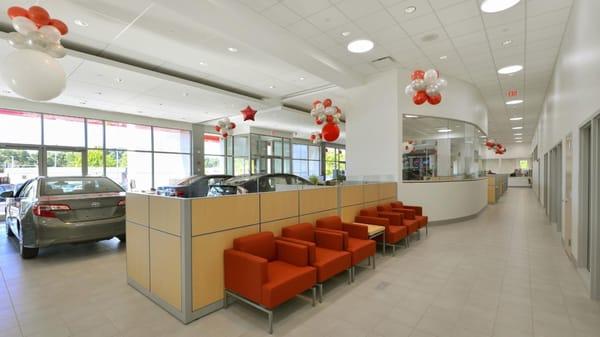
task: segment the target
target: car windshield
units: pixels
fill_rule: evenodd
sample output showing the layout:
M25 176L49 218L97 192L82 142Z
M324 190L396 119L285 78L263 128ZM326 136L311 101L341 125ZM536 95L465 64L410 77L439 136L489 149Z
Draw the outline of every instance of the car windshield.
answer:
M74 177L72 178L50 178L42 180L41 189L41 195L47 196L60 195L83 194L102 193L119 192L123 192L123 189L117 184L108 178L102 177Z
M180 180L175 183L175 185L181 186L184 185L189 185L189 184L202 177L196 176L192 176Z
M210 190L208 194L210 196L226 195L237 194L237 187L235 186L231 186L213 185Z

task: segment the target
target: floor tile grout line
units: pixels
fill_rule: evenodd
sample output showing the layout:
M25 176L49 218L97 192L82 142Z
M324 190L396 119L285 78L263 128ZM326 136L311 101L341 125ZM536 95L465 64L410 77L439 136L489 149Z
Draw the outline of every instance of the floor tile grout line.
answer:
M13 313L17 322L17 323L19 330L21 336L24 336L20 320L15 308L11 293L10 291L6 280L4 274L2 267L0 265L0 276L2 276L2 281L7 292Z

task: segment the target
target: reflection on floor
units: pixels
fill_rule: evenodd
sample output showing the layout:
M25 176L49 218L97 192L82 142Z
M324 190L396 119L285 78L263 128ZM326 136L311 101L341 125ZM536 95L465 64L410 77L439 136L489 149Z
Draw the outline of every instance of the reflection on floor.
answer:
M344 276L326 285L324 302L314 308L300 298L287 304L275 312L275 336L383 336L448 337L495 336L500 337L541 336L547 337L600 336L600 304L587 299L583 283L562 250L558 237L549 225L530 189L510 189L498 204L487 208L478 218L470 221L431 228L429 236L393 257L379 258L376 271L364 270L358 273L356 282L350 286L344 285ZM4 235L0 236L0 336L225 336L266 336L266 316L243 305L237 304L185 326L125 284L125 249L116 239L99 243L42 250L37 260L21 261L15 243Z

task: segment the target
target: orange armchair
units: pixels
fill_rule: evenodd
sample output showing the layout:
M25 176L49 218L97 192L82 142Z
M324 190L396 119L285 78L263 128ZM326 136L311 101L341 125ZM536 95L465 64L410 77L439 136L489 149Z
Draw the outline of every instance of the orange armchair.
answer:
M348 283L351 283L351 254L344 250L345 244L343 233L315 229L311 223L303 223L282 228L282 235L281 239L300 244L306 245L309 249L309 264L317 269L317 284L319 288L319 301L322 301L323 293L323 283L334 276L344 271L348 271Z
M345 243L345 250L351 253L353 270L352 269L353 276L355 271L354 267L364 260L373 258L373 268L375 268L376 241L368 239L368 227L363 225L350 223L344 223L339 216L330 216L328 217L321 218L316 221L316 227L321 230L340 232L344 233Z
M420 222L415 218L414 211L398 208L393 208L389 204L385 205L381 205L377 206L377 210L381 216L387 216L395 214L402 214L402 225L406 226L408 231L409 236L414 233L418 233L420 228Z
M402 216L387 216L385 217L381 216L375 207L370 207L360 211L359 215L355 217L355 222L384 226L386 228L385 239L385 244L392 247L393 255L395 252L396 244L403 240L408 247L408 228L402 224L401 220Z
M316 300L316 290L315 286L317 274L316 269L309 265L309 252L307 246L290 242L275 240L273 233L269 232L262 232L235 239L233 245L233 249L224 250L224 273L225 291L224 306L228 307L228 297L232 297L248 304L268 314L269 322L269 333L272 333L273 309L288 300L307 290L312 289L313 307Z
M392 208L413 211L415 215L415 219L419 221L420 228L421 228L425 227L426 231L426 235L428 235L428 216L424 215L423 214L423 207L419 206L404 205L403 202L397 201L396 202L392 202L389 204Z

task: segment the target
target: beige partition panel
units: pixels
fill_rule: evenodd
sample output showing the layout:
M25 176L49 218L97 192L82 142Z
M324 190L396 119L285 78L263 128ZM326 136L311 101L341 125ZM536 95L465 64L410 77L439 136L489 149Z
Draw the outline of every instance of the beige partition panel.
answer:
M340 215L342 219L342 221L347 222L354 222L355 217L359 214L360 210L364 208L364 204L359 204L361 205L349 206L344 207L341 209L341 213Z
M175 235L180 235L181 231L181 199L175 198L152 196L149 201L149 224L151 228Z
M193 236L215 232L259 223L259 194L253 194L238 195L210 198L200 198L192 200L191 211L192 234Z
M365 184L364 186L363 184L364 192L364 202L367 203L371 202L375 202L379 200L379 184Z
M269 231L273 232L275 236L280 236L281 234L281 230L282 228L300 223L299 218L300 217L294 217L292 218L278 220L271 222L261 223L260 227L260 231L262 232Z
M147 290L150 290L149 267L149 231L148 227L127 221L126 226L127 248L126 260L127 262L127 276Z
M348 185L340 187L341 201L341 207L351 206L358 205L362 205L364 202L364 189L362 184L358 185Z
M204 235L192 237L192 310L197 310L209 305L222 299L224 290L223 253L224 250L232 247L232 243L235 238L259 232L259 225L250 226Z
M151 229L150 232L150 267L151 271L150 278L150 292L154 294L181 312L181 238L170 234Z
M323 188L318 188L303 190L299 191L299 212L301 216L308 214L322 212L338 208L337 195L337 187L325 187Z
M380 201L385 201L389 200L391 201L395 201L397 193L397 184L395 183L381 183L379 189L379 197Z
M128 221L134 222L138 224L148 225L149 209L149 196L140 194L127 193L126 202L126 216Z
M269 192L260 194L260 223L271 222L277 220L286 219L299 216L299 191L286 191L284 192Z
M329 216L338 215L338 213L337 209L327 211L302 215L299 218L299 223L310 223L314 224L315 223L317 219Z

